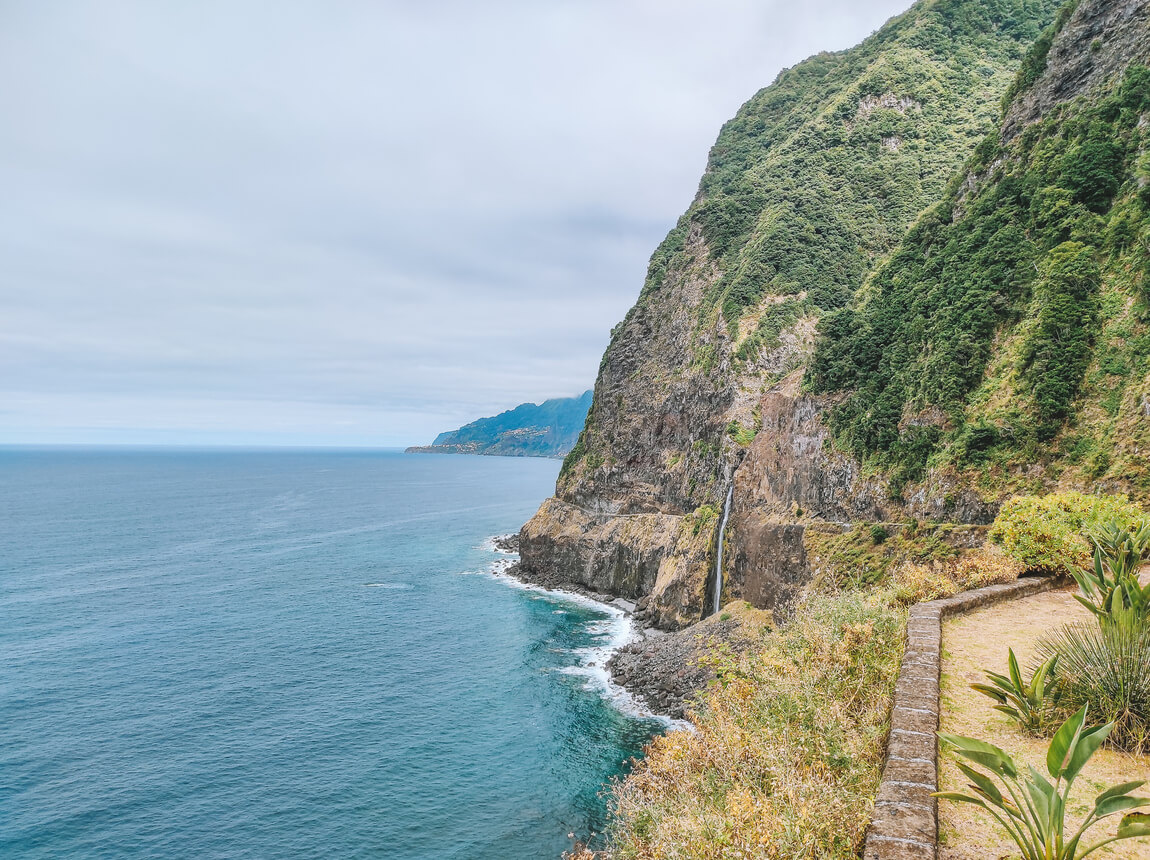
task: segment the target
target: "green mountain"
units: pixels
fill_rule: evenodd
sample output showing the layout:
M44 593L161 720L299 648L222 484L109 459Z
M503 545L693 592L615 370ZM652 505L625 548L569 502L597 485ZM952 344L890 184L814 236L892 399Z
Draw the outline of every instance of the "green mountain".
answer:
M562 457L572 450L583 427L592 398L592 391L587 391L577 397L549 399L541 404L526 403L492 417L479 419L456 430L439 434L431 445L407 448L408 453L458 453L511 456Z
M863 462L891 471L890 493L898 495L930 471L952 471L991 498L1011 490L1045 490L1058 484L1150 496L1150 473L1144 453L1150 443L1150 313L1150 155L1150 31L1145 4L1090 3L1076 17L1071 3L1027 56L1010 97L1002 126L987 137L937 205L925 214L868 281L854 304L821 320L822 337L807 376L812 390L847 394L828 414L835 444Z
M942 481L894 500L888 476L829 432L827 413L845 397L845 383L824 384L817 395L802 386L821 324L829 317L844 323L873 272L892 258L922 214L953 191L955 176L1001 122L1001 103L1029 49L1056 15L1055 0L922 0L853 49L806 59L751 98L719 133L694 202L654 254L639 299L615 331L602 363L585 431L563 467L556 493L522 531L523 572L530 578L574 583L636 599L660 627L682 627L702 617L713 572L717 523L729 490L733 488L723 575L724 598L743 597L761 608L785 604L813 574L809 536L815 523L900 520L908 516L980 522L993 516L994 504L959 483Z

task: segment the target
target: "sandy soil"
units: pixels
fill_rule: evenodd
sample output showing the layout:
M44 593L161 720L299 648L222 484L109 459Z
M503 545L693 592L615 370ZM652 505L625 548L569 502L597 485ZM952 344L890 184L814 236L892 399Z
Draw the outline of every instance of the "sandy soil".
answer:
M1020 763L1027 762L1043 773L1047 741L1025 737L1007 717L992 709L993 701L968 687L971 683L985 682L984 669L1006 673L1007 649L1013 647L1025 673L1037 640L1045 631L1070 621L1090 618L1090 613L1071 598L1072 590L1066 589L999 604L948 620L943 626L942 695L941 730L982 739L1000 746ZM1021 856L1002 829L987 814L971 805L940 801L940 860L996 860ZM1113 784L1140 779L1150 781L1150 760L1104 749L1097 752L1074 785L1069 806L1076 827L1099 792ZM1094 858L1150 860L1150 837L1114 843L1090 855ZM945 753L940 762L940 788L945 791L965 790L965 779ZM1087 846L1115 833L1117 816L1093 827L1083 842ZM1150 796L1150 784L1135 794Z

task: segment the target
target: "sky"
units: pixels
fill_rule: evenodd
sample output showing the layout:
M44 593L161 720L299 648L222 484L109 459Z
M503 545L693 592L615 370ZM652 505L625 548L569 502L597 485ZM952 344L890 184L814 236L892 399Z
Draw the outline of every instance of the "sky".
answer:
M637 297L650 253L691 201L719 126L781 70L818 51L852 46L905 8L910 0L483 0L319 0L0 1L0 443L394 446L429 442L437 433L523 403L590 389L610 332Z

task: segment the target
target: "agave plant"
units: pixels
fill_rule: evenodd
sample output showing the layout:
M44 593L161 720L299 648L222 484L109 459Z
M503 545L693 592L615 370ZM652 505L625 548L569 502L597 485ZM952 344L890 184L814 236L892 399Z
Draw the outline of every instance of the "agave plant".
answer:
M1029 682L1024 682L1017 659L1012 649L1008 649L1008 676L992 672L985 673L992 684L972 684L971 687L998 702L993 708L1014 719L1024 731L1031 734L1041 734L1049 710L1047 699L1053 686L1046 683L1048 679L1052 680L1059 655L1053 654L1035 670Z
M994 745L975 739L940 732L939 737L954 748L955 755L985 768L990 775L960 761L957 766L971 781L971 794L960 792L937 792L936 797L975 805L985 810L1003 826L1020 849L1024 860L1079 860L1111 842L1150 835L1150 814L1129 811L1150 805L1150 798L1134 797L1130 793L1143 785L1144 781L1128 782L1111 787L1095 797L1093 808L1076 831L1068 836L1065 832L1067 803L1073 782L1113 728L1113 724L1086 728L1087 709L1083 707L1066 721L1055 733L1047 752L1046 766L1052 782L1031 766L1022 771L1009 755ZM1123 812L1115 834L1083 849L1081 845L1085 833L1097 823Z

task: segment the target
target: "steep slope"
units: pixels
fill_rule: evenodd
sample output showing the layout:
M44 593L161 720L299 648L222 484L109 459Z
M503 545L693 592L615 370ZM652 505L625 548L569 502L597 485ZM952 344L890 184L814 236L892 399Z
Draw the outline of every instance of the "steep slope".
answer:
M813 390L848 394L828 415L836 444L866 463L892 471L891 497L917 491L904 485L947 475L993 502L1012 490L1044 491L1059 485L1150 496L1150 474L1143 455L1150 443L1150 332L1147 303L1150 277L1150 162L1147 158L1150 115L1150 4L1143 0L1112 0L1067 7L1050 38L1039 41L1025 62L1000 132L988 137L937 207L924 216L863 290L856 305L826 317L809 377Z
M541 404L526 403L492 417L479 419L456 430L439 434L430 446L416 446L406 449L410 453L457 453L514 456L562 457L569 453L576 443L592 401L592 391L587 391L577 397L549 399Z
M999 104L1027 47L1054 13L1054 2L926 0L893 20L855 49L814 57L789 70L748 102L720 132L694 202L653 256L640 299L614 332L596 383L594 402L579 443L564 464L556 493L522 531L523 575L544 580L567 579L586 586L637 598L661 627L685 626L702 616L717 523L728 485L734 484L725 595L746 597L759 606L774 607L808 572L804 539L813 512L820 520L883 519L889 507L882 482L866 480L852 457L824 450L823 405L798 394L799 377L809 358L818 318L849 304L866 276L895 246L920 213L944 194L947 181L999 119Z

